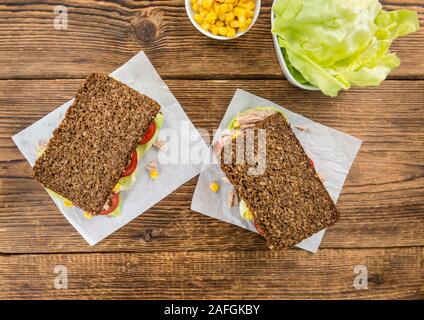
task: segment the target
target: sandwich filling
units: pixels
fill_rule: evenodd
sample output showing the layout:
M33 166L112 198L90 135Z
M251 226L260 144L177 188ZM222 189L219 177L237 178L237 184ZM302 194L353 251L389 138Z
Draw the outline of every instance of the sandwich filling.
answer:
M231 121L226 131L219 141L214 145L215 151L220 150L228 144L231 148L230 159L226 158L227 152L220 152L221 168L240 199L239 209L241 218L251 221L257 230L266 240L270 248L285 248L296 244L323 229L334 224L339 218L339 214L321 179L314 168L314 164L308 157L293 131L285 115L278 109L271 107L258 107L239 114ZM239 135L245 142L250 127L256 136L260 130L266 130L266 143L265 147L266 165L264 171L259 174L251 174L250 168L260 160L255 160L253 164L245 161L239 162L239 148L235 140ZM256 139L254 144L243 147L243 157L253 149L255 153L260 148Z
M111 217L115 217L121 215L122 205L122 196L121 192L127 190L131 189L135 182L139 167L139 162L151 148L157 139L165 118L162 113L158 113L146 132L140 140L139 144L136 149L132 154L128 165L124 170L121 177L113 189L109 198L98 215L102 215ZM57 200L62 201L65 207L72 207L74 206L70 200L47 188L45 188L50 195L52 197ZM90 219L97 215L85 211L84 216L89 219ZM37 155L41 156L47 146L40 146Z
M287 117L284 112L274 107L256 107L237 114L230 122L228 126L229 136L233 139L237 137L241 131L246 129L251 128L258 122L263 120L268 117L278 112L282 114L287 121ZM241 218L245 219L254 223L254 216L247 206L246 202L242 199L240 199L239 206L239 211ZM256 230L258 228L255 223ZM222 142L226 143L227 141Z

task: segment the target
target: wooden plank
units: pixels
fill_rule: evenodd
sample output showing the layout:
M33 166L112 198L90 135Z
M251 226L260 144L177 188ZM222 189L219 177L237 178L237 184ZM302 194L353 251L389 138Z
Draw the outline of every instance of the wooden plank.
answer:
M205 37L192 26L186 15L183 0L121 1L114 3L110 1L94 1L78 0L66 1L69 15L67 30L56 30L53 26L55 15L53 10L58 1L47 0L41 3L37 1L14 2L10 1L0 5L0 58L1 79L44 78L82 78L94 70L111 72L141 50L145 51L163 77L170 78L282 78L282 73L275 56L270 29L270 16L272 0L263 0L261 14L256 24L248 34L236 40L221 42ZM392 48L402 60L402 65L392 73L391 78L409 78L416 79L424 77L424 27L420 31L396 41ZM424 19L424 0L403 0L395 2L384 1L386 10L409 9L418 11L421 24Z
M236 88L242 88L281 104L312 119L354 135L364 140L364 144L347 180L338 204L342 215L341 221L327 232L322 247L327 248L418 246L424 245L424 227L423 223L424 201L424 96L424 81L388 81L379 88L367 89L357 89L344 93L337 99L328 98L318 93L298 90L282 80L193 81L168 80L168 84L196 126L207 129L211 133L218 125ZM10 253L47 252L122 251L154 252L158 250L243 250L264 249L264 243L259 236L238 228L190 211L190 203L196 180L192 180L144 214L95 247L89 247L58 211L46 193L31 177L30 167L12 142L10 137L72 97L81 80L47 80L41 81L11 80L0 82L0 139L0 252Z
M411 247L412 248L355 250L349 249L325 249L314 255L295 249L291 249L284 252L259 251L233 252L212 252L208 251L186 252L176 252L77 254L37 255L22 255L0 256L0 298L29 299L186 299L298 299L302 298L339 299L343 298L368 299L424 299L423 248ZM368 289L358 290L353 287L354 278L358 275L353 270L358 265L366 266L368 273ZM53 281L58 275L53 271L56 265L66 266L68 275L68 288L59 290L54 288Z

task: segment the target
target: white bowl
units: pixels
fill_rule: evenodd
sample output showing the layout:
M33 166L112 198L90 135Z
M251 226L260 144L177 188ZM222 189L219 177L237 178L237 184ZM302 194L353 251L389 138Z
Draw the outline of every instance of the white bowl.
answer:
M320 89L312 85L308 84L303 84L297 81L290 72L287 65L280 46L279 47L278 39L277 35L273 34L272 34L275 50L279 63L287 80L293 85L299 88L306 90L315 91L319 91ZM273 27L275 18L273 10L271 12L271 24Z
M256 3L254 15L252 19L252 23L250 25L245 31L236 33L237 34L233 37L227 37L223 36L215 35L210 32L203 30L197 23L194 19L194 14L195 14L192 8L190 0L185 0L185 6L187 14L191 22L196 28L197 30L206 36L213 39L220 40L231 40L239 37L243 35L249 31L255 23L259 15L260 11L261 4L261 0L256 0Z

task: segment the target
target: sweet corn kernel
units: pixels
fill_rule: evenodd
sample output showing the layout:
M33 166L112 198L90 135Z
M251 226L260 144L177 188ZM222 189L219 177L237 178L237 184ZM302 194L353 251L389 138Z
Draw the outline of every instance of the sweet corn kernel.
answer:
M219 35L226 36L227 34L227 28L225 27L219 27L218 30Z
M213 0L203 0L202 3L202 7L207 10L211 9L213 4Z
M240 127L240 123L236 120L233 125L235 129L236 128L239 128Z
M209 29L211 25L210 23L206 22L205 22L201 24L201 28L206 31L209 31Z
M209 187L211 191L215 193L219 191L220 187L218 183L214 182L210 184Z
M233 12L230 12L226 14L225 19L225 20L230 22L234 20L235 17Z
M227 28L227 37L230 37L231 38L235 36L236 34L236 32L234 28L228 27Z
M240 15L244 15L245 17L246 13L244 9L240 7L235 7L237 8L234 8L233 12L235 16L239 17Z
M202 19L204 19L208 13L208 11L206 10L204 10L200 12L200 17L201 15Z
M201 15L197 13L197 14L194 15L194 20L199 24L201 24L203 21L203 19Z
M116 193L120 191L120 185L118 184L116 185L115 186L112 190L112 192Z
M216 14L212 11L210 11L206 16L204 20L210 23L214 23L215 22L217 18Z
M245 28L246 26L246 19L245 15L241 15L237 18L239 18L239 28Z
M224 26L224 22L219 20L220 21L216 21L215 26L219 28L219 27L223 27Z
M231 22L230 25L231 27L236 29L240 27L239 22L235 20Z
M83 214L85 218L90 219L94 218L93 217L93 215L89 214L91 213L85 212Z
M245 211L243 217L244 218L250 221L253 221L254 218L251 212L249 211Z
M211 29L211 33L215 35L218 35L218 27L216 25L212 25Z
M67 207L73 207L72 201L71 203L69 200L64 200L64 206Z
M202 29L210 32L215 35L219 35L229 37L235 37L238 33L246 30L252 23L252 22L256 5L256 0L190 0L194 13L193 17L196 22Z
M220 7L220 13L223 14L227 13L229 8L228 9L228 5L225 3L223 3Z
M154 180L158 178L159 174L157 170L151 170L149 173L150 178Z

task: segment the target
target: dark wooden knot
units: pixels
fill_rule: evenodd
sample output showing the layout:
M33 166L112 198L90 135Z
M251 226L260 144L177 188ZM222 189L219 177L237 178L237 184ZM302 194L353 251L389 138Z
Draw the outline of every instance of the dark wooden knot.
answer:
M138 39L144 43L149 43L153 42L156 38L158 34L158 28L155 23L150 20L148 16L140 16L136 21L133 26L135 34L137 38Z
M148 229L144 230L141 236L141 237L143 241L148 242L152 241L159 236L160 232L159 230L151 228L146 228Z

